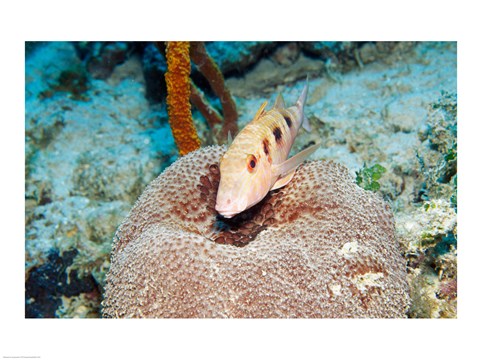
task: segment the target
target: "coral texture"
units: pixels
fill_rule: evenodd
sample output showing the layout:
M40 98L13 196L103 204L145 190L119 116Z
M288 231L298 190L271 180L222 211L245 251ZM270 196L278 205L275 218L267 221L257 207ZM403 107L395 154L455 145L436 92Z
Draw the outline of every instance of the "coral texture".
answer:
M425 122L417 136L422 142L416 149L417 162L413 164L415 170L411 172L417 177L414 183L415 205L408 211L397 212L396 220L398 239L407 260L408 281L410 285L410 292L412 303L408 313L409 317L434 318L456 318L457 296L456 290L457 278L457 117L457 96L455 92L442 91L439 99L430 104Z
M165 76L168 94L167 97L169 120L174 138L179 150L180 155L184 155L199 148L200 143L191 114L190 103L190 69L189 42L167 42L166 53L168 70Z
M214 207L219 178L218 161L227 148L215 146L201 149L180 159L150 184L119 228L115 236L103 307L103 317L383 317L404 317L409 300L407 287L405 265L395 240L393 215L387 204L376 195L357 187L345 167L331 162L312 162L301 165L292 181L284 188L273 192L248 212L226 222L217 216Z
M457 305L456 285L457 281L457 214L446 199L432 199L408 214L399 214L396 219L399 242L407 259L408 281L410 285L412 302L408 316L418 318L455 318Z

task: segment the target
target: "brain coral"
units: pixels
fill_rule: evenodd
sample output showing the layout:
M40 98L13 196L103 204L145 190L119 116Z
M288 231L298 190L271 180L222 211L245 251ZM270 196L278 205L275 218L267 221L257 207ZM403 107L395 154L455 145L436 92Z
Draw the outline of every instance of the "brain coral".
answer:
M148 186L116 233L103 304L103 317L404 317L408 301L405 264L395 241L393 215L387 204L376 195L357 186L344 167L331 162L310 162L302 165L293 179L286 187L272 192L261 202L246 212L230 220L223 220L217 216L214 207L219 178L218 161L227 148L215 146L200 149L183 157L167 169Z

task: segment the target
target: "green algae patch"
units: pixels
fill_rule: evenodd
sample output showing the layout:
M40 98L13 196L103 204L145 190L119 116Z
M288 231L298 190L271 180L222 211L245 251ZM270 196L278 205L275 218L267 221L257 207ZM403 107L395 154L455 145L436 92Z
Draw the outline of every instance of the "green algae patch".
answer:
M376 164L368 168L364 165L362 169L356 172L356 184L366 190L377 192L380 188L380 183L376 180L380 180L380 179L386 171L384 167L378 164Z

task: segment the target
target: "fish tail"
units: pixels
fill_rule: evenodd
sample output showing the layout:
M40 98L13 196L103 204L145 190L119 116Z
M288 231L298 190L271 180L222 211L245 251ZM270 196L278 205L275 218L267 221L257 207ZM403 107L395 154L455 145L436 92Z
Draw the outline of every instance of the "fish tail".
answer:
M308 82L308 77L307 75L306 83L299 98L296 103L296 106L299 108L302 119L302 124L303 128L309 132L311 131L311 127L308 118L305 116L304 111L304 107L305 105L308 92L308 87L309 83Z
M305 105L308 92L308 76L306 80L306 85L305 85L299 98L296 103L296 106L303 110L304 105Z

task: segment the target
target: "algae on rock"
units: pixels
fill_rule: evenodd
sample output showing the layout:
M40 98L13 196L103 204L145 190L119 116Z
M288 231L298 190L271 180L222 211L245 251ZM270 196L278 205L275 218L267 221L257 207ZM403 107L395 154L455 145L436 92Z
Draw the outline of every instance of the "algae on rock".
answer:
M408 213L404 212L397 214L397 231L409 263L409 278L412 300L410 317L456 317L457 291L457 202L456 198L457 188L457 102L455 94L442 92L441 98L430 107L426 125L418 134L422 142L417 151L418 164L416 170L418 174L421 186L416 188L417 195L416 200L418 206Z

